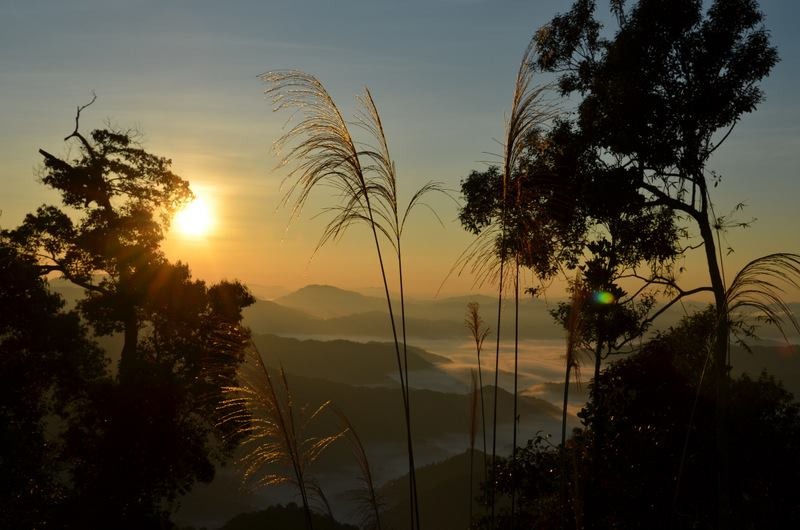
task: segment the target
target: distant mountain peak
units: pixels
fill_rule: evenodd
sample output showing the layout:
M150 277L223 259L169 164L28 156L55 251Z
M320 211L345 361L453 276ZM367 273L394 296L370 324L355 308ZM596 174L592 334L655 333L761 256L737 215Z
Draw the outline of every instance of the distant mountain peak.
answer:
M365 296L355 291L348 290L328 284L309 284L286 295L287 297L296 294L313 292L336 293L352 295L361 297Z
M357 292L343 289L335 286L323 284L310 284L277 299L275 301L284 306L300 309L320 318L329 318L384 309L385 303L379 298L366 296Z

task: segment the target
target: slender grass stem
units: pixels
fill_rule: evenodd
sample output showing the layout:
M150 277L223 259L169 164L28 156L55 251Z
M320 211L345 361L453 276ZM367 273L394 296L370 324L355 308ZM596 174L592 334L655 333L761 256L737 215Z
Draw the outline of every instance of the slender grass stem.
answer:
M501 318L503 291L503 278L505 259L505 252L501 251L501 255L499 271L498 306L497 313L497 324L495 366L494 373L492 433L491 478L492 482L490 490L490 507L491 527L495 529L496 521L496 465L497 443L497 422L498 400L499 368L501 324Z
M520 267L518 258L515 261L515 279L514 283L515 299L515 303L514 368L513 408L512 455L511 506L511 518L510 525L512 530L514 529L515 525L517 470L517 430L518 402L518 380L519 344L519 273Z

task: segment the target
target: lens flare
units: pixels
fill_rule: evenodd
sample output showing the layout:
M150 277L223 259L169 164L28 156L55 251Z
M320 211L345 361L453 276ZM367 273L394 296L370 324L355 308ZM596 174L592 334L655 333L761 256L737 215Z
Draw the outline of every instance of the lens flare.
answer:
M607 291L595 291L592 296L593 300L596 304L602 305L606 305L611 304L616 300L613 294Z

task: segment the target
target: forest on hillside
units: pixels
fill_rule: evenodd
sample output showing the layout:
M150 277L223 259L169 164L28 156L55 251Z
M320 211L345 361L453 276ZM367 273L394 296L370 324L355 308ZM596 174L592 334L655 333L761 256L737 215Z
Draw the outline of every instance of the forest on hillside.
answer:
M800 527L800 401L800 326L796 296L800 291L800 255L793 249L761 256L737 270L726 269L728 232L747 224L715 211L714 195L723 182L713 167L713 155L765 98L762 85L780 58L757 0L574 0L569 10L554 16L534 32L510 81L499 163L463 174L458 184L432 181L409 191L393 157L378 105L368 87L357 95L354 113L345 113L319 78L300 70L273 70L259 76L269 103L287 126L275 142L286 179L283 202L297 222L325 196L318 247L335 245L355 226L367 232L375 263L382 281L376 296L316 284L266 301L236 278L212 283L193 276L190 262L169 259L163 247L169 229L195 198L189 179L174 173L171 158L151 153L136 132L112 126L86 131L81 122L103 102L95 97L77 107L61 153L41 148L40 183L53 200L32 209L20 224L0 231L0 527L19 529L437 529L751 529ZM453 264L451 275L472 275L484 293L429 301L409 296L407 222L418 217L437 224L432 196L457 202L459 223L474 239ZM687 255L700 256L704 283L687 285L683 272ZM568 285L565 297L544 297L555 278Z

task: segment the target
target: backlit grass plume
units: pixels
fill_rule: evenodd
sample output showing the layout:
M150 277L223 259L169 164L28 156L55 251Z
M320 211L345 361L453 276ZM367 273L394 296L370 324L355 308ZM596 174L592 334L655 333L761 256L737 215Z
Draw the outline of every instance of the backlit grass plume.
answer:
M485 325L479 311L480 307L477 302L469 302L467 306L465 321L465 325L469 331L472 339L474 340L476 351L478 368L477 369L478 387L480 398L480 413L484 462L484 480L488 468L487 455L486 429L485 414L485 402L483 390L482 367L481 355L483 348L483 344L490 332L489 327Z
M800 324L790 308L783 298L787 288L800 289L800 255L791 253L775 253L758 258L745 265L736 276L729 287L726 295L728 314L732 315L737 312L750 310L755 313L750 315L775 326L787 341L787 326L800 334Z
M243 454L237 462L243 471L243 480L255 487L290 483L297 487L302 500L307 527L312 528L310 494L316 491L318 497L323 503L327 503L318 486L309 476L308 469L326 448L340 437L342 433L320 437L305 437L306 425L328 406L326 402L309 415L304 407L295 407L284 369L280 370L279 387L275 384L269 371L255 346L251 345L247 348L244 362L239 366L238 385L221 387L223 398L219 406L220 426L237 439L242 440L240 444Z
M290 70L264 73L261 77L267 85L266 94L272 98L276 110L293 110L297 122L276 142L276 148L284 153L282 162L292 166L287 177L290 184L284 199L285 203L293 203L293 217L299 214L313 190L319 186L334 189L337 201L322 211L331 215L317 246L339 239L354 223L365 222L372 232L384 289L394 342L404 409L409 467L409 489L412 527L420 528L409 396L403 268L401 245L402 236L409 214L430 191L444 191L438 183L428 183L414 193L405 208L400 207L396 169L390 154L383 126L371 93L367 88L357 99L358 108L354 125L371 139L365 143L357 143L351 133L351 129L327 91L317 78L303 72ZM396 254L400 299L400 334L397 329L380 235L390 244Z

